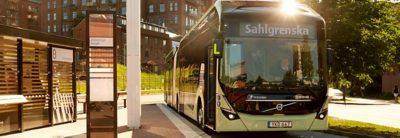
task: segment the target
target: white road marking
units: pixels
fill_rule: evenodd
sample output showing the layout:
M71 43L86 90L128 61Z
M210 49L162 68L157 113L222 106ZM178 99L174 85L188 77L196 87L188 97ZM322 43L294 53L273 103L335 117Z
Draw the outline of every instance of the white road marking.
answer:
M157 104L158 108L165 114L178 129L186 138L210 138L210 136L203 131L199 129L196 127L190 127L183 121L186 121L177 116L179 114L173 113L172 109L168 108L165 104Z

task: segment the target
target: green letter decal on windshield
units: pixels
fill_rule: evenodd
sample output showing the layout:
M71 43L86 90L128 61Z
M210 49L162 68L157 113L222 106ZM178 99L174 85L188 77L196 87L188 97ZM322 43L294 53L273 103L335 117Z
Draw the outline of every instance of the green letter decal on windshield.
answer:
M214 55L220 55L220 51L217 51L217 45L218 44L214 43L214 48L213 46L214 50Z

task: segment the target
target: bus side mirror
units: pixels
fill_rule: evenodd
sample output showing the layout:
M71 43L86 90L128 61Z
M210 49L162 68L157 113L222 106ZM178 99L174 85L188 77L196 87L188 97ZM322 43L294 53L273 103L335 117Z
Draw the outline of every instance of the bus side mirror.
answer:
M334 49L330 48L327 48L327 54L328 66L331 66L333 64L334 60Z
M213 53L214 57L218 58L222 58L223 48L224 43L223 39L215 39L213 45Z

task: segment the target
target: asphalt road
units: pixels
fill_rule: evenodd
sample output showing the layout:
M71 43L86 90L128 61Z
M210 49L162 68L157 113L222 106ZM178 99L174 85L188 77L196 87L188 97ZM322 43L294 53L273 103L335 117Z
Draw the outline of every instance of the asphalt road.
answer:
M323 132L303 131L278 132L239 132L231 133L233 132L225 133L219 133L213 132L209 130L204 131L197 126L195 121L183 115L179 114L164 104L159 104L160 108L163 108L167 110L174 116L178 118L183 124L179 124L180 126L184 125L191 129L186 129L193 132L198 134L197 135L198 137L207 138L263 138L267 137L278 138L346 138L343 136L328 134ZM176 120L172 120L173 122L177 122Z
M341 136L323 133L319 132L301 131L294 131L296 132L277 133L272 132L266 133L268 132L258 133L251 133L247 132L237 133L227 133L213 134L209 134L210 137L215 138L263 138L267 137L278 138L346 138L343 136Z
M379 100L365 100L362 99L358 100L353 100L352 103L347 103L346 105L342 103L338 103L334 104L334 103L329 104L329 110L328 112L329 116L332 116L344 119L371 123L376 124L393 127L400 128L400 104L395 104L391 102Z

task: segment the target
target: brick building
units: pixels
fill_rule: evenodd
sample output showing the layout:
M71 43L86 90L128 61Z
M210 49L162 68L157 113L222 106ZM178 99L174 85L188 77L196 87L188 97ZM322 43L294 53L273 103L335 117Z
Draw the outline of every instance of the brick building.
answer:
M85 16L87 11L91 10L110 11L114 11L119 15L126 16L126 0L0 0L1 5L0 8L0 24L2 24L40 31L60 35L72 37L72 28L78 24ZM169 32L184 35L196 22L208 8L212 4L213 0L142 0L141 4L142 16L143 21L161 26L166 26Z
M42 5L43 13L46 17L42 25L42 31L44 32L53 33L59 35L68 36L72 36L72 28L78 24L86 15L86 11L95 10L105 11L107 10L114 11L120 15L124 15L126 11L125 5L127 0L42 0Z
M141 55L142 71L148 72L161 73L165 70L164 58L168 52L172 50L172 44L171 40L168 35L165 27L149 23L142 22L141 35ZM120 23L121 18L123 20L124 17L119 17L117 22L118 25L116 30L117 40L118 60L117 60L119 64L126 64L126 30L125 25ZM76 26L73 30L73 38L83 41L86 45L87 38L85 34L87 30L86 19L82 19L84 20ZM81 56L80 59L86 58L85 52L81 52ZM81 68L85 64L84 59L81 63Z
M211 5L213 1L211 0L172 0L174 1L168 0L142 0L141 11L141 15L143 20L147 22L154 23L160 25L165 25L168 29L168 31L174 33L182 35L186 34L189 30L196 22L208 9Z
M42 5L41 0L0 0L1 5L0 8L0 24L2 24L10 26L19 27L34 30L41 31L41 23L42 25L41 19L43 14L42 13L41 7Z
M389 71L385 72L382 76L382 92L392 92L394 88L394 85L396 85L400 86L400 65L393 65L393 71Z

